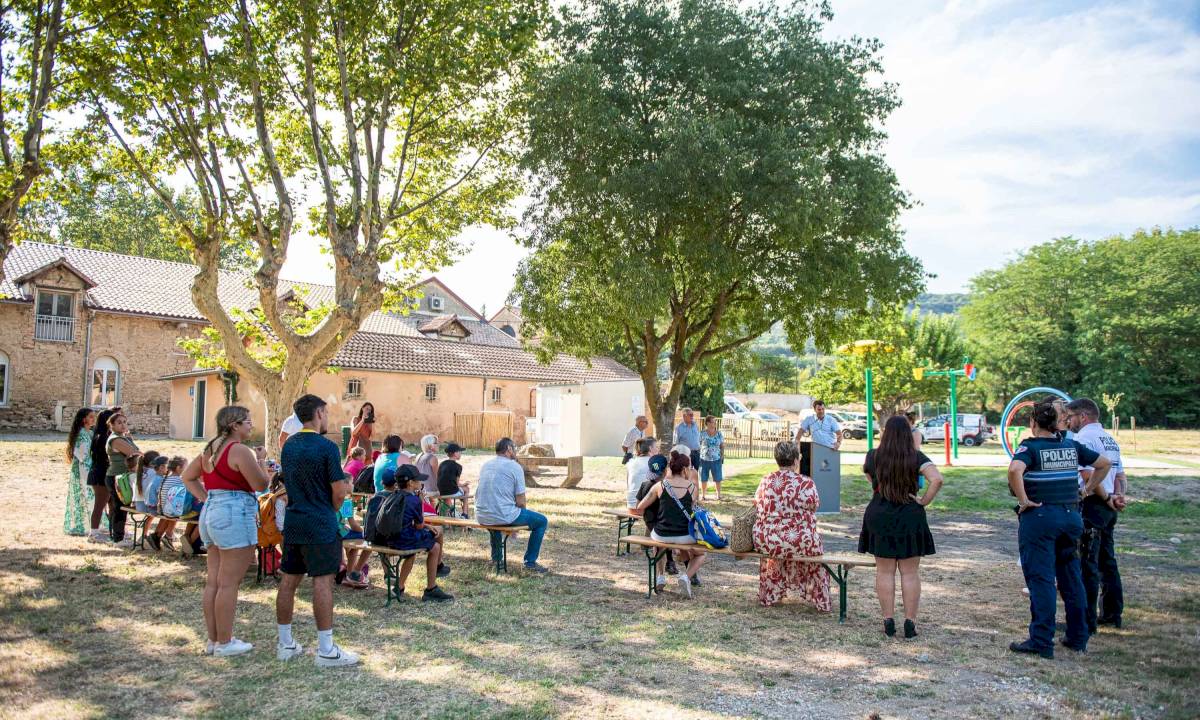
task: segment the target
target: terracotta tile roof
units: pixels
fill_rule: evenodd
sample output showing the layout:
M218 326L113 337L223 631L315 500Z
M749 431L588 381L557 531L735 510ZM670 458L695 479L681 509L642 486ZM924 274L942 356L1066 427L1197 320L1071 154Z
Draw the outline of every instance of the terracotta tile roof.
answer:
M432 320L427 314L406 316L377 312L368 317L330 364L350 368L396 372L497 377L552 382L570 382L638 379L637 374L609 358L593 358L591 364L562 354L547 365L540 364L532 353L522 350L518 341L481 319L461 316L454 318L471 333L460 341L429 339L418 328ZM0 285L0 298L31 303L33 297L22 292L14 280L61 261L96 284L87 293L87 305L96 309L160 317L208 322L191 301L190 286L197 269L193 265L26 241L11 250L5 262L5 279ZM249 309L257 306L257 293L248 274L222 273L219 280L220 297L225 307ZM334 289L329 286L281 280L279 294L290 292L310 306L332 300Z
M517 347L503 347L364 332L359 332L350 338L330 364L340 367L380 371L448 375L482 376L552 382L591 382L638 379L638 375L610 358L600 357L592 358L591 365L580 359L560 354L549 365L540 364L534 354Z

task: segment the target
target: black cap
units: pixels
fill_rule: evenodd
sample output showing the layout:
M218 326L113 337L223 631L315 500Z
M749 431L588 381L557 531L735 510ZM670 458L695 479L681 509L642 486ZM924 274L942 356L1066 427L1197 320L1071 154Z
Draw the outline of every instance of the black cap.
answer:
M449 441L446 445L444 450L447 455L464 451L466 449L453 441Z
M423 483L428 479L428 475L418 472L417 468L413 465L407 464L402 464L397 467L396 472L396 477L399 482L406 483L410 480L417 479Z
M650 458L648 462L648 466L651 472L655 474L662 474L666 470L668 463L667 457L661 454L659 454Z

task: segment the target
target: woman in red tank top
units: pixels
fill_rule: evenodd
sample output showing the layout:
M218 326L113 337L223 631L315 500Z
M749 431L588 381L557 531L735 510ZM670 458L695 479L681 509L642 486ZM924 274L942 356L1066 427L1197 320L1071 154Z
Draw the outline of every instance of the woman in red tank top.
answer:
M227 406L218 411L216 421L219 433L185 469L182 478L189 491L205 503L199 519L201 537L207 547L207 575L203 598L203 612L208 634L207 655L232 656L248 652L253 646L232 636L238 588L253 558L257 540L257 503L254 493L265 489L269 481L264 448L253 451L244 444L253 430L249 410L239 406Z

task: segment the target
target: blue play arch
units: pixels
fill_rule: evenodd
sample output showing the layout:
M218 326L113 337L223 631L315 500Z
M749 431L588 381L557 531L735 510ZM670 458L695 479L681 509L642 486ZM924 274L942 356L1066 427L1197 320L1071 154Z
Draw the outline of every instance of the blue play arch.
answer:
M1001 417L1001 425L1000 432L1003 446L1006 453L1011 459L1014 453L1008 434L1009 423L1012 416L1026 398L1037 393L1054 395L1069 403L1073 400L1068 394L1057 389L1049 387L1040 386L1024 390L1009 401Z

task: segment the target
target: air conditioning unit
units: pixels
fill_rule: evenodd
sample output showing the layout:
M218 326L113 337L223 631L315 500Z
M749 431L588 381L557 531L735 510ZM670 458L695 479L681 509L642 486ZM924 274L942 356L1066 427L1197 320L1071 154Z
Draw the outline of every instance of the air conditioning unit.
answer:
M444 302L443 298L435 296L431 296L429 299L429 305L431 310L440 311L444 309Z

